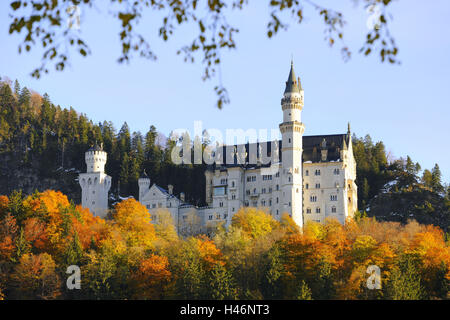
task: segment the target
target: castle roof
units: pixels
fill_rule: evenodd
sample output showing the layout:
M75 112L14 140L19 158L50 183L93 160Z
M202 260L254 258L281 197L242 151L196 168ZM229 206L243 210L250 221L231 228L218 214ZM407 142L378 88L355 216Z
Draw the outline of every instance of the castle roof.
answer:
M149 177L146 172L145 169L144 169L139 178L142 179L143 178L147 178L148 180Z
M258 164L257 160L261 153L266 157L272 157L273 148L274 144L270 141L265 142L260 142L229 146L222 146L219 150L222 156L222 160L223 164L213 164L208 166L209 170L220 169L225 169L235 167L251 168L270 167L272 163ZM351 135L347 134L321 135L307 136L303 136L303 147L302 160L315 163L320 162L340 161L340 150L347 150ZM282 162L282 140L277 140L278 152L279 161ZM245 165L238 161L238 156L233 151L234 150L239 154L245 154ZM322 161L321 150L325 148L327 151L327 157L325 161ZM227 158L227 153L231 155ZM231 159L231 161L226 161Z
M100 146L96 143L94 143L96 144L87 150L88 152L91 151L103 151L102 144Z
M289 93L294 92L299 93L300 91L295 74L293 63L293 61L291 61L291 66L288 78L286 82L286 87L284 93Z

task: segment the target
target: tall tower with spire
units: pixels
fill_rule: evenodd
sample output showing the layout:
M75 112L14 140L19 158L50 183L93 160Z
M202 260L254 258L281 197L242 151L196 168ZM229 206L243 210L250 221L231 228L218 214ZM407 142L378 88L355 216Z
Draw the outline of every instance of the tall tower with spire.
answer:
M111 186L111 177L105 173L104 169L107 159L107 153L103 149L102 145L98 146L97 143L95 146L90 148L85 154L85 160L87 167L87 172L79 174L79 182L82 189L82 206L89 209L95 216L105 217L108 209L108 192Z
M302 144L304 131L305 127L301 121L301 113L304 103L304 93L300 82L300 78L296 79L294 70L293 61L291 61L291 67L284 93L281 103L283 114L283 121L279 126L282 137L282 170L281 174L282 180L282 211L289 213L298 226L303 226L302 183L302 156L303 148Z

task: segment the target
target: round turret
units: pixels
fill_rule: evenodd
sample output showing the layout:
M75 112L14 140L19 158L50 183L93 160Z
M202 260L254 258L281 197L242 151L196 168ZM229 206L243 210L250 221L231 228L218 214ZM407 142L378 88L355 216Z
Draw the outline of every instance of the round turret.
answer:
M150 179L144 170L138 180L139 192L139 199L142 200L142 198L150 187L151 180Z
M85 160L87 167L87 171L88 173L97 172L104 172L104 168L107 160L107 153L103 150L102 145L98 146L99 145L95 145L95 146L90 148L85 154Z

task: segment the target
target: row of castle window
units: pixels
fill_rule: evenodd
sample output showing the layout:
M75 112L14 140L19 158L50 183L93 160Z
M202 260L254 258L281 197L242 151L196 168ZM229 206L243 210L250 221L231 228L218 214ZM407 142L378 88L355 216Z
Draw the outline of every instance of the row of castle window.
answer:
M270 187L269 186L268 190L265 188L262 188L261 191L262 194L266 194L267 192L268 191L268 193L272 193L272 188ZM251 193L251 191L250 190L246 190L246 195L250 195ZM253 194L257 194L257 190L255 187L253 190ZM279 185L276 185L276 189L278 192L279 188Z
M216 218L217 220L221 219L221 215L220 214L216 214ZM213 215L209 215L208 218L208 220L213 220ZM227 219L228 215L229 214L224 214L223 217L223 219ZM183 219L187 218L185 217L187 216L183 216Z
M332 208L331 206L331 211L332 213L336 213L337 211L336 207L334 205ZM321 209L320 207L316 207L315 212L316 213L321 213ZM311 208L307 208L306 211L307 214L311 214L312 213Z
M333 172L335 176L340 174L340 169L335 168ZM316 169L314 173L315 176L320 176L321 174L321 173L320 169ZM309 176L309 170L305 170L305 176Z
M321 187L320 183L316 183L315 186L316 189L320 189L320 185ZM339 183L337 182L335 182L335 188L339 188ZM309 189L309 185L307 182L305 185L305 189Z
M330 201L336 201L338 200L338 196L336 195L330 195ZM317 202L317 196L313 195L311 195L310 198L310 202Z

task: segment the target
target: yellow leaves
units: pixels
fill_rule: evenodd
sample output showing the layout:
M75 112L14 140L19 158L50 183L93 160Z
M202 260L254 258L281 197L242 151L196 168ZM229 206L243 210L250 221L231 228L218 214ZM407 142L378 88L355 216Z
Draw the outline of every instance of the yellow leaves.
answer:
M263 211L256 208L242 208L232 217L232 225L240 228L248 235L253 238L257 238L269 234L274 229L279 226L279 223L270 216Z
M325 235L325 230L323 225L317 222L311 221L309 221L305 223L303 234L304 232L305 237L307 237L314 240L319 240L324 239Z
M143 246L151 248L156 238L154 227L151 223L151 216L147 209L140 203L133 199L127 199L115 205L113 218L116 226L123 234L123 236L126 240L128 246Z

